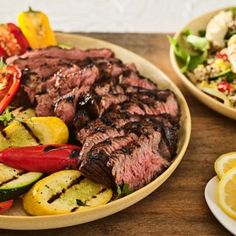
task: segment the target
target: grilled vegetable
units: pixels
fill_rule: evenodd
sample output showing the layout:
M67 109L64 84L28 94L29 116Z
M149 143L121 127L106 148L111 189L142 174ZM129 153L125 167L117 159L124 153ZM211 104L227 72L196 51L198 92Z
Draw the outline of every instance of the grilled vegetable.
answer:
M12 122L17 121L23 122L28 119L35 116L35 112L34 110L29 108L28 109L24 109L23 107L16 108L18 109L11 110L9 109L11 108L7 107L4 112L0 115L0 122L2 122L4 126L6 126Z
M4 128L2 133L0 133L0 151L8 147L15 147L34 146L40 144L62 144L67 143L68 137L69 136L68 129L64 122L60 119L56 117L33 117L22 122L15 120L5 128Z
M29 214L34 215L45 215L60 214L72 212L77 211L82 211L94 207L105 204L111 200L112 196L112 190L107 188L103 185L94 183L82 176L79 171L73 170L65 170L63 171L57 172L37 182L25 195L23 199L23 204L24 208Z
M10 111L11 115L12 113L13 119L18 121L23 122L28 119L34 117L35 117L35 111L32 109L31 108L25 109L23 107L19 107L15 109Z
M18 17L18 23L21 29L28 40L30 45L33 49L46 47L51 45L55 45L57 44L54 33L53 32L50 26L48 18L44 13L39 11L35 11L30 8L29 9L29 10L25 12L20 13Z
M12 23L9 23L5 24L1 24L0 27L0 57L8 57L10 56L23 54L30 46L27 40L21 31L17 26Z
M33 117L25 121L25 123L29 128L37 139L38 139L41 144L63 144L67 143L69 134L68 128L62 120L56 117Z
M12 167L27 171L38 171L46 173L52 173L60 170L69 169L67 168L77 169L78 161L78 157L80 149L78 146L72 145L66 144L68 145L42 145L31 147L12 148L6 149L0 152L0 162L8 165Z
M37 180L41 178L43 174L38 172L29 172L27 173L21 170L12 168L7 166L3 164L0 164L0 174L1 172L0 179L0 201L4 201L15 198L26 192Z
M5 128L3 130L0 140L2 140L2 142L0 144L0 150L2 150L7 147L6 146L6 145L3 146L1 145L2 143L7 144L8 147L15 147L30 146L34 146L38 144L38 143L34 136L25 128L24 123L23 123L15 121L9 125Z
M9 201L0 202L0 214L5 212L6 211L10 208L11 208L12 204L13 204L13 200L7 200Z
M6 65L2 63L0 63L0 114L4 111L9 103L10 103L18 89L20 85L21 71L16 67L12 65Z

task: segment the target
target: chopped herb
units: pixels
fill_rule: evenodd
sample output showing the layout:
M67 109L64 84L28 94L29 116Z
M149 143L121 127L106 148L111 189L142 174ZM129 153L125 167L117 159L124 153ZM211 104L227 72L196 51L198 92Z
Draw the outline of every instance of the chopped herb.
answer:
M0 121L3 122L4 126L7 126L9 122L13 120L13 118L14 118L12 114L9 110L9 107L7 107L4 112L0 115Z
M117 198L120 198L130 194L134 191L130 189L128 184L124 184L123 186L117 185L117 195L118 193Z
M236 34L236 29L229 29L226 34L224 39L228 40L228 39L232 38L230 37Z
M71 158L69 159L78 158L80 151L80 149L73 149L70 154L69 156Z
M199 30L198 33L200 37L205 37L206 35L206 30Z
M232 83L235 79L236 81L236 73L233 73L231 70L226 76L226 78L227 82Z

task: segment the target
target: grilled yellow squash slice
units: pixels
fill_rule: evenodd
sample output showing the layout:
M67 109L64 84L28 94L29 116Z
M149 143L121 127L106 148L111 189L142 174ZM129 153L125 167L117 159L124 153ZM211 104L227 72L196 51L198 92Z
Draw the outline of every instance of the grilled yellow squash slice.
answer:
M32 132L38 139L40 143L45 144L62 144L67 143L69 134L68 128L62 120L56 117L33 117L25 121L25 123Z
M82 176L80 172L76 170L64 170L52 174L40 180L27 192L23 198L23 205L26 212L32 215L48 215L68 213L76 211L82 211L94 207L105 204L111 200L113 194L112 190L100 184L95 183L89 180Z
M68 129L64 122L60 119L56 117L32 117L27 119L22 117L21 119L15 119L6 127L3 130L0 134L0 150L10 147L32 146L40 144L62 144L67 143L69 135Z

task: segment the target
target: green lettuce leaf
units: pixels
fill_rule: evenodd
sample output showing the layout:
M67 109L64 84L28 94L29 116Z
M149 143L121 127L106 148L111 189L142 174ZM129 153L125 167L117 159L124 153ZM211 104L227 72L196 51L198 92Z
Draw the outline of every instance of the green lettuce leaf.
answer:
M168 37L169 41L172 46L173 46L175 55L180 59L182 65L181 70L184 73L188 72L187 71L195 69L198 65L203 63L207 58L208 54L206 47L204 51L200 53L199 52L194 55L186 49L180 46L176 39L169 36Z
M210 47L208 40L204 37L200 37L195 35L189 35L186 37L186 41L191 44L194 48L194 49L199 50L203 52L207 51Z

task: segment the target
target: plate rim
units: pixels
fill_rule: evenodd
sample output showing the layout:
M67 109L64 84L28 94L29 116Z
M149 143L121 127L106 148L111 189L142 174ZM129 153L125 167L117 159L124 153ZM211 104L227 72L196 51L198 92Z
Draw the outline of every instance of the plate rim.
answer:
M218 205L217 202L213 201L210 196L210 188L214 188L215 192L216 195L217 193L216 194L217 188L217 184L219 183L219 179L217 175L213 177L207 182L207 183L205 187L204 194L205 200L207 204L207 205L211 212L220 224L231 233L235 235L236 235L236 229L232 229L232 228L227 222L227 218L230 218L233 222L234 220L236 225L236 220L232 218L226 214L224 212ZM226 217L226 219L225 221L220 218L217 212L218 211ZM211 202L215 203L216 205L216 207L214 207L212 203ZM212 209L214 208L216 208L216 210Z
M113 214L125 209L141 200L150 194L158 188L162 184L168 179L175 170L183 158L188 146L190 140L191 132L191 117L188 105L185 98L180 90L170 78L156 66L146 59L127 49L115 44L102 40L91 37L84 36L72 34L62 33L56 33L56 37L70 37L77 38L79 42L79 40L86 40L95 42L96 41L109 47L116 48L116 50L121 50L128 53L136 58L144 61L151 68L152 66L152 71L155 70L169 85L171 90L173 89L177 96L178 100L181 100L181 105L185 113L184 114L185 124L183 128L184 129L185 139L183 141L181 149L178 154L173 161L168 169L164 171L161 175L145 186L129 195L111 202L105 205L101 206L81 212L76 212L64 214L56 215L36 216L0 215L0 228L5 229L28 230L48 229L59 228L80 224L90 222ZM40 226L35 225L49 219L51 219L54 226L45 224ZM57 221L64 219L63 225L57 225ZM78 223L78 220L74 220L76 216L81 218ZM26 222L27 223L24 227L22 224ZM64 223L68 221L71 223ZM14 221L15 225L12 225Z
M204 104L213 110L223 115L236 120L236 108L227 107L227 106L208 95L201 90L188 79L181 71L177 61L178 61L175 55L174 51L174 47L171 45L170 47L169 54L172 66L173 67L175 72L181 80L187 89L199 100ZM229 7L225 7L219 8L215 10L209 11L196 17L195 17L189 21L179 30L174 34L174 38L177 39L184 30L197 21L203 18L205 18L211 15L213 15L219 12L219 11L226 10L233 7L234 6L227 6Z

